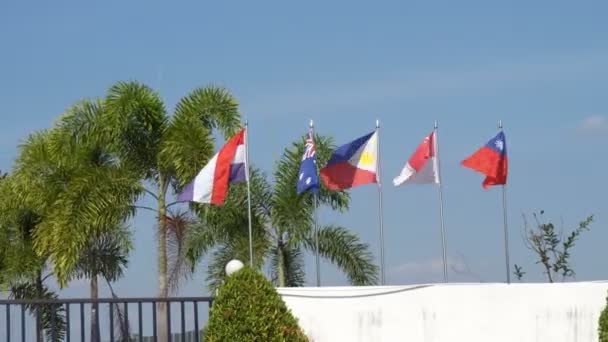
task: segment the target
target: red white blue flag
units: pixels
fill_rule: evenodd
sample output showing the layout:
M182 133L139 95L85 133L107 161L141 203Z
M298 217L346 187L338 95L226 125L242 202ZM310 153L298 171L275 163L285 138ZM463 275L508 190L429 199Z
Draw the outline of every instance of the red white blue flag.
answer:
M503 131L500 131L496 136L489 141L482 147L466 159L462 161L462 165L485 175L486 177L482 184L484 189L496 185L505 185L507 182L508 164L506 140Z
M178 200L183 201L189 201L201 203L208 203L216 205L222 205L227 195L229 183L243 182L247 181L247 174L245 137L246 131L243 127L241 131L231 138L197 175L192 182L188 184L178 196Z

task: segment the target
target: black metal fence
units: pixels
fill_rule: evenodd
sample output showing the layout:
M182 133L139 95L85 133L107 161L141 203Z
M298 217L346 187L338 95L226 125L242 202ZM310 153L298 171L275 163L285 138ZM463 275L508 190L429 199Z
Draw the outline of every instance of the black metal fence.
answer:
M0 300L0 319L3 315L5 324L0 320L0 339L9 342L43 341L122 342L163 342L161 325L166 326L166 340L170 342L178 341L182 342L201 341L202 328L207 319L212 302L212 297L177 297L175 298L115 298L83 299L33 300ZM159 316L164 310L166 314L166 320ZM163 305L166 309L160 310Z

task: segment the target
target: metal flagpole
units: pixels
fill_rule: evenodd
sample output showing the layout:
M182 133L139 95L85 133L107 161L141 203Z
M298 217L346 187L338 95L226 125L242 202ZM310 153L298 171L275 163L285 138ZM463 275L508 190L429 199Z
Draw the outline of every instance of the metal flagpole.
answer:
M438 144L438 124L436 120L434 123L434 142L433 140L436 167L437 173L438 187L440 219L441 229L442 251L443 264L444 282L447 283L448 281L448 275L447 252L446 247L445 228L444 219L443 198L442 183L440 165L439 151Z
M317 287L320 287L321 282L320 273L320 265L319 248L319 244L318 213L318 191L314 192L313 199L313 210L314 228L315 250L316 272L316 281ZM313 120L310 120L310 135L312 140L314 145L314 127ZM315 172L317 172L316 165L315 166Z
M249 138L248 121L245 121L245 137L246 171L247 194L248 212L248 222L249 244L249 249L250 265L253 269L254 262L253 264L253 251L252 228L252 223L251 202L250 179L249 156Z
M376 120L376 132L377 144L376 179L378 189L379 209L379 221L380 237L381 269L381 284L385 286L385 267L384 244L383 217L382 189L380 175L380 142L379 133L380 129L379 120Z
M319 239L318 216L318 194L314 194L314 229L316 249L315 257L316 261L316 275L317 287L321 287L320 268L319 245Z
M510 284L510 272L509 249L509 237L508 233L507 210L506 188L506 184L502 184L502 196L503 212L504 234L505 255L506 273L507 283ZM500 119L498 125L499 130L503 129L502 121ZM505 144L506 146L506 141Z

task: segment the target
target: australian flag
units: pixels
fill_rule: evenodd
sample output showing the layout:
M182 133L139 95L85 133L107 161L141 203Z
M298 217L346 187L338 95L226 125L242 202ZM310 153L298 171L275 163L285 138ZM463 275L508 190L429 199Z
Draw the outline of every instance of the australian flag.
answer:
M319 188L319 181L316 164L316 154L312 128L311 129L306 140L305 150L300 167L297 184L297 193L300 194L306 191L311 190L316 193Z

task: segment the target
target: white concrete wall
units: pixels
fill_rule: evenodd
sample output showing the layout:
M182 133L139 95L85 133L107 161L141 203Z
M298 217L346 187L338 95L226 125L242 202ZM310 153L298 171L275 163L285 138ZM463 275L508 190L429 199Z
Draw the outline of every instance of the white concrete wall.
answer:
M587 282L583 283L542 284L462 284L407 286L365 287L280 288L279 291L309 337L316 342L363 341L452 342L456 341L471 342L584 342L597 341L598 318L604 306L608 288L608 282Z

